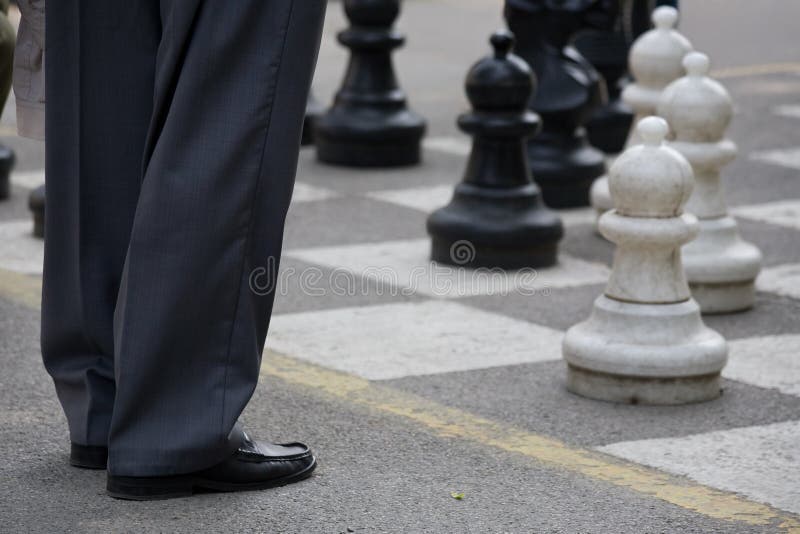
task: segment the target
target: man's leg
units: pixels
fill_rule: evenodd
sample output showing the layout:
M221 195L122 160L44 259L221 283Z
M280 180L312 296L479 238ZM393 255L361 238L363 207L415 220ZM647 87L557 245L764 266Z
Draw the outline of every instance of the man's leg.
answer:
M160 17L157 0L62 0L47 3L46 152L47 209L42 312L42 353L68 420L71 440L76 445L106 447L115 393L113 354L113 314L142 175L141 162L152 106L155 55L160 36ZM114 16L112 5L121 15Z
M325 0L239 0L222 3L198 0L161 0L163 35L156 64L154 109L145 152L145 169L115 316L115 367L117 388L109 444L109 475L135 477L160 476L198 471L221 461L237 447L240 440L229 435L255 387L274 294L253 293L248 284L254 269L272 266L280 253L284 221L293 185L305 104L318 49Z

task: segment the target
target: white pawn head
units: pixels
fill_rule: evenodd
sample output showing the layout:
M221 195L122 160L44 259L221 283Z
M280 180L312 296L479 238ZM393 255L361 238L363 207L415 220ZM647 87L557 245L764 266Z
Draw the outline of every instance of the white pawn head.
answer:
M623 216L661 218L681 215L683 207L691 194L694 180L691 166L682 155L664 143L669 130L667 122L660 117L650 116L640 120L636 127L637 133L643 143L628 149L617 158L609 172L609 186L614 205L617 213Z
M657 109L658 115L665 118L672 128L676 141L684 141L700 143L716 142L722 140L733 115L733 105L729 94L721 84L708 77L710 62L708 56L699 52L689 52L682 61L687 74L666 87L662 93Z
M678 19L678 12L675 8L668 6L660 6L652 12L652 21L655 27L641 35L632 45L629 56L629 69L636 81L636 85L659 90L663 89L670 82L683 75L682 58L693 49L688 39L674 29Z

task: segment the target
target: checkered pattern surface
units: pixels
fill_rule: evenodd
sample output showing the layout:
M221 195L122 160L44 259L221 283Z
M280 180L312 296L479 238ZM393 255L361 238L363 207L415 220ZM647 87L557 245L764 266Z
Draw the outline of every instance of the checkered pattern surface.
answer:
M428 212L447 203L464 166L469 147L468 138L436 137L426 140L425 163L416 169L358 170L326 167L315 161L313 149L304 149L288 223L276 304L267 346L289 356L398 387L447 404L680 475L800 514L800 487L787 494L786 480L800 480L800 227L800 110L795 93L755 94L731 79L727 84L740 106L730 136L740 145L740 157L724 171L725 187L743 237L761 247L765 260L754 310L705 320L730 341L730 361L724 371L725 392L721 399L702 404L676 407L620 406L582 399L566 393L560 343L565 330L588 316L594 299L602 292L609 270L613 246L594 233L594 214L590 208L562 212L566 228L558 265L532 273L497 273L481 278L468 271L431 264L425 222ZM0 267L26 273L41 273L41 243L29 237L30 223L18 208L4 209L0 221ZM17 188L33 187L40 177L34 171L15 175ZM772 83L797 83L798 75L773 75Z

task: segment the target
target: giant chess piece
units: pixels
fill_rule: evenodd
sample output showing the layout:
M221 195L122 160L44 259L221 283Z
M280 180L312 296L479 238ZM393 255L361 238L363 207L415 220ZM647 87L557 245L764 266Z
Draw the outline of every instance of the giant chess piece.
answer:
M590 143L607 154L617 154L623 150L631 128L634 114L632 110L621 98L622 88L627 79L627 67L628 53L631 41L626 18L630 13L634 0L618 0L617 14L612 29L587 29L578 33L573 43L575 47L595 68L602 76L606 87L607 103L596 108L586 124L586 130Z
M451 203L432 213L427 222L428 231L432 238L432 259L438 262L471 267L498 267L505 268L540 267L554 264L557 259L557 244L563 233L561 221L555 213L544 207L538 187L532 180L525 153L525 139L540 127L540 118L527 107L535 85L532 72L524 61L510 52L515 38L505 30L490 37L495 54L481 60L472 67L466 79L466 92L473 108L472 112L461 115L458 120L459 129L473 136L472 149L463 180L456 188Z
M678 12L674 7L663 6L653 10L652 19L655 28L644 33L632 45L629 57L629 68L635 79L633 83L626 86L622 93L622 99L635 111L634 126L641 118L654 114L662 91L670 83L684 74L682 63L683 57L692 50L691 43L674 29L678 19ZM608 185L608 178L604 176L596 180L591 190L591 204L597 210L598 216L613 207ZM637 137L636 129L632 127L626 146L633 146L640 141Z
M595 0L580 0L576 2L559 3L542 0L527 0L522 8L519 2L507 3L505 13L508 24L518 41L517 53L532 66L540 86L531 102L531 109L543 118L543 130L528 141L528 158L534 178L541 188L545 203L551 207L561 208L589 205L589 189L593 181L605 171L604 153L589 144L583 126L595 109L603 103L604 93L600 75L591 65L569 42L575 32L585 26L600 4Z
M33 220L33 236L40 238L44 238L44 234L45 228L44 224L45 214L45 185L42 185L31 191L29 195L28 202Z
M323 107L315 97L313 92L309 92L307 100L302 131L301 144L304 146L310 145L314 143L314 129L317 121L324 111Z
M410 165L420 162L420 144L425 131L425 121L406 106L406 97L396 80L390 52L404 43L404 38L393 30L392 26L400 11L400 0L344 0L344 8L352 27L339 33L338 40L352 51L345 78L332 106L316 123L314 133L319 161L333 164L360 167L375 167Z
M617 244L611 275L604 294L596 299L590 319L569 329L563 343L563 354L568 366L567 386L570 391L587 397L617 402L656 404L678 404L712 399L720 395L720 372L727 360L727 345L721 335L703 325L698 304L692 299L682 266L680 247L698 235L697 217L682 211L692 191L693 179L691 165L678 152L663 143L669 127L660 117L647 117L638 124L637 131L644 143L626 150L611 167L609 180L615 207L600 218L600 230L606 238Z
M10 175L16 160L14 152L9 148L4 145L0 144L0 200L8 198L11 192Z
M693 296L699 304L703 313L721 313L739 311L752 307L754 299L754 283L761 266L762 256L757 247L740 239L736 222L728 213L720 178L720 169L735 158L736 144L723 137L733 115L733 107L729 94L722 85L708 77L709 61L707 55L692 51L682 61L688 75L672 83L663 91L657 113L668 121L675 139L669 143L692 164L695 178L695 189L685 209L698 217L701 226L698 238L683 247L684 267Z

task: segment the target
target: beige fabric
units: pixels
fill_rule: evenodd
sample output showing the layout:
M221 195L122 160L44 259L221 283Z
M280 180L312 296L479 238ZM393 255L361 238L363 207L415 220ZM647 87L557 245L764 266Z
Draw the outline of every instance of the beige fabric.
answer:
M17 37L17 42L14 61L13 86L16 99L18 132L21 136L44 140L45 134L45 52L45 0L17 0L22 15Z

